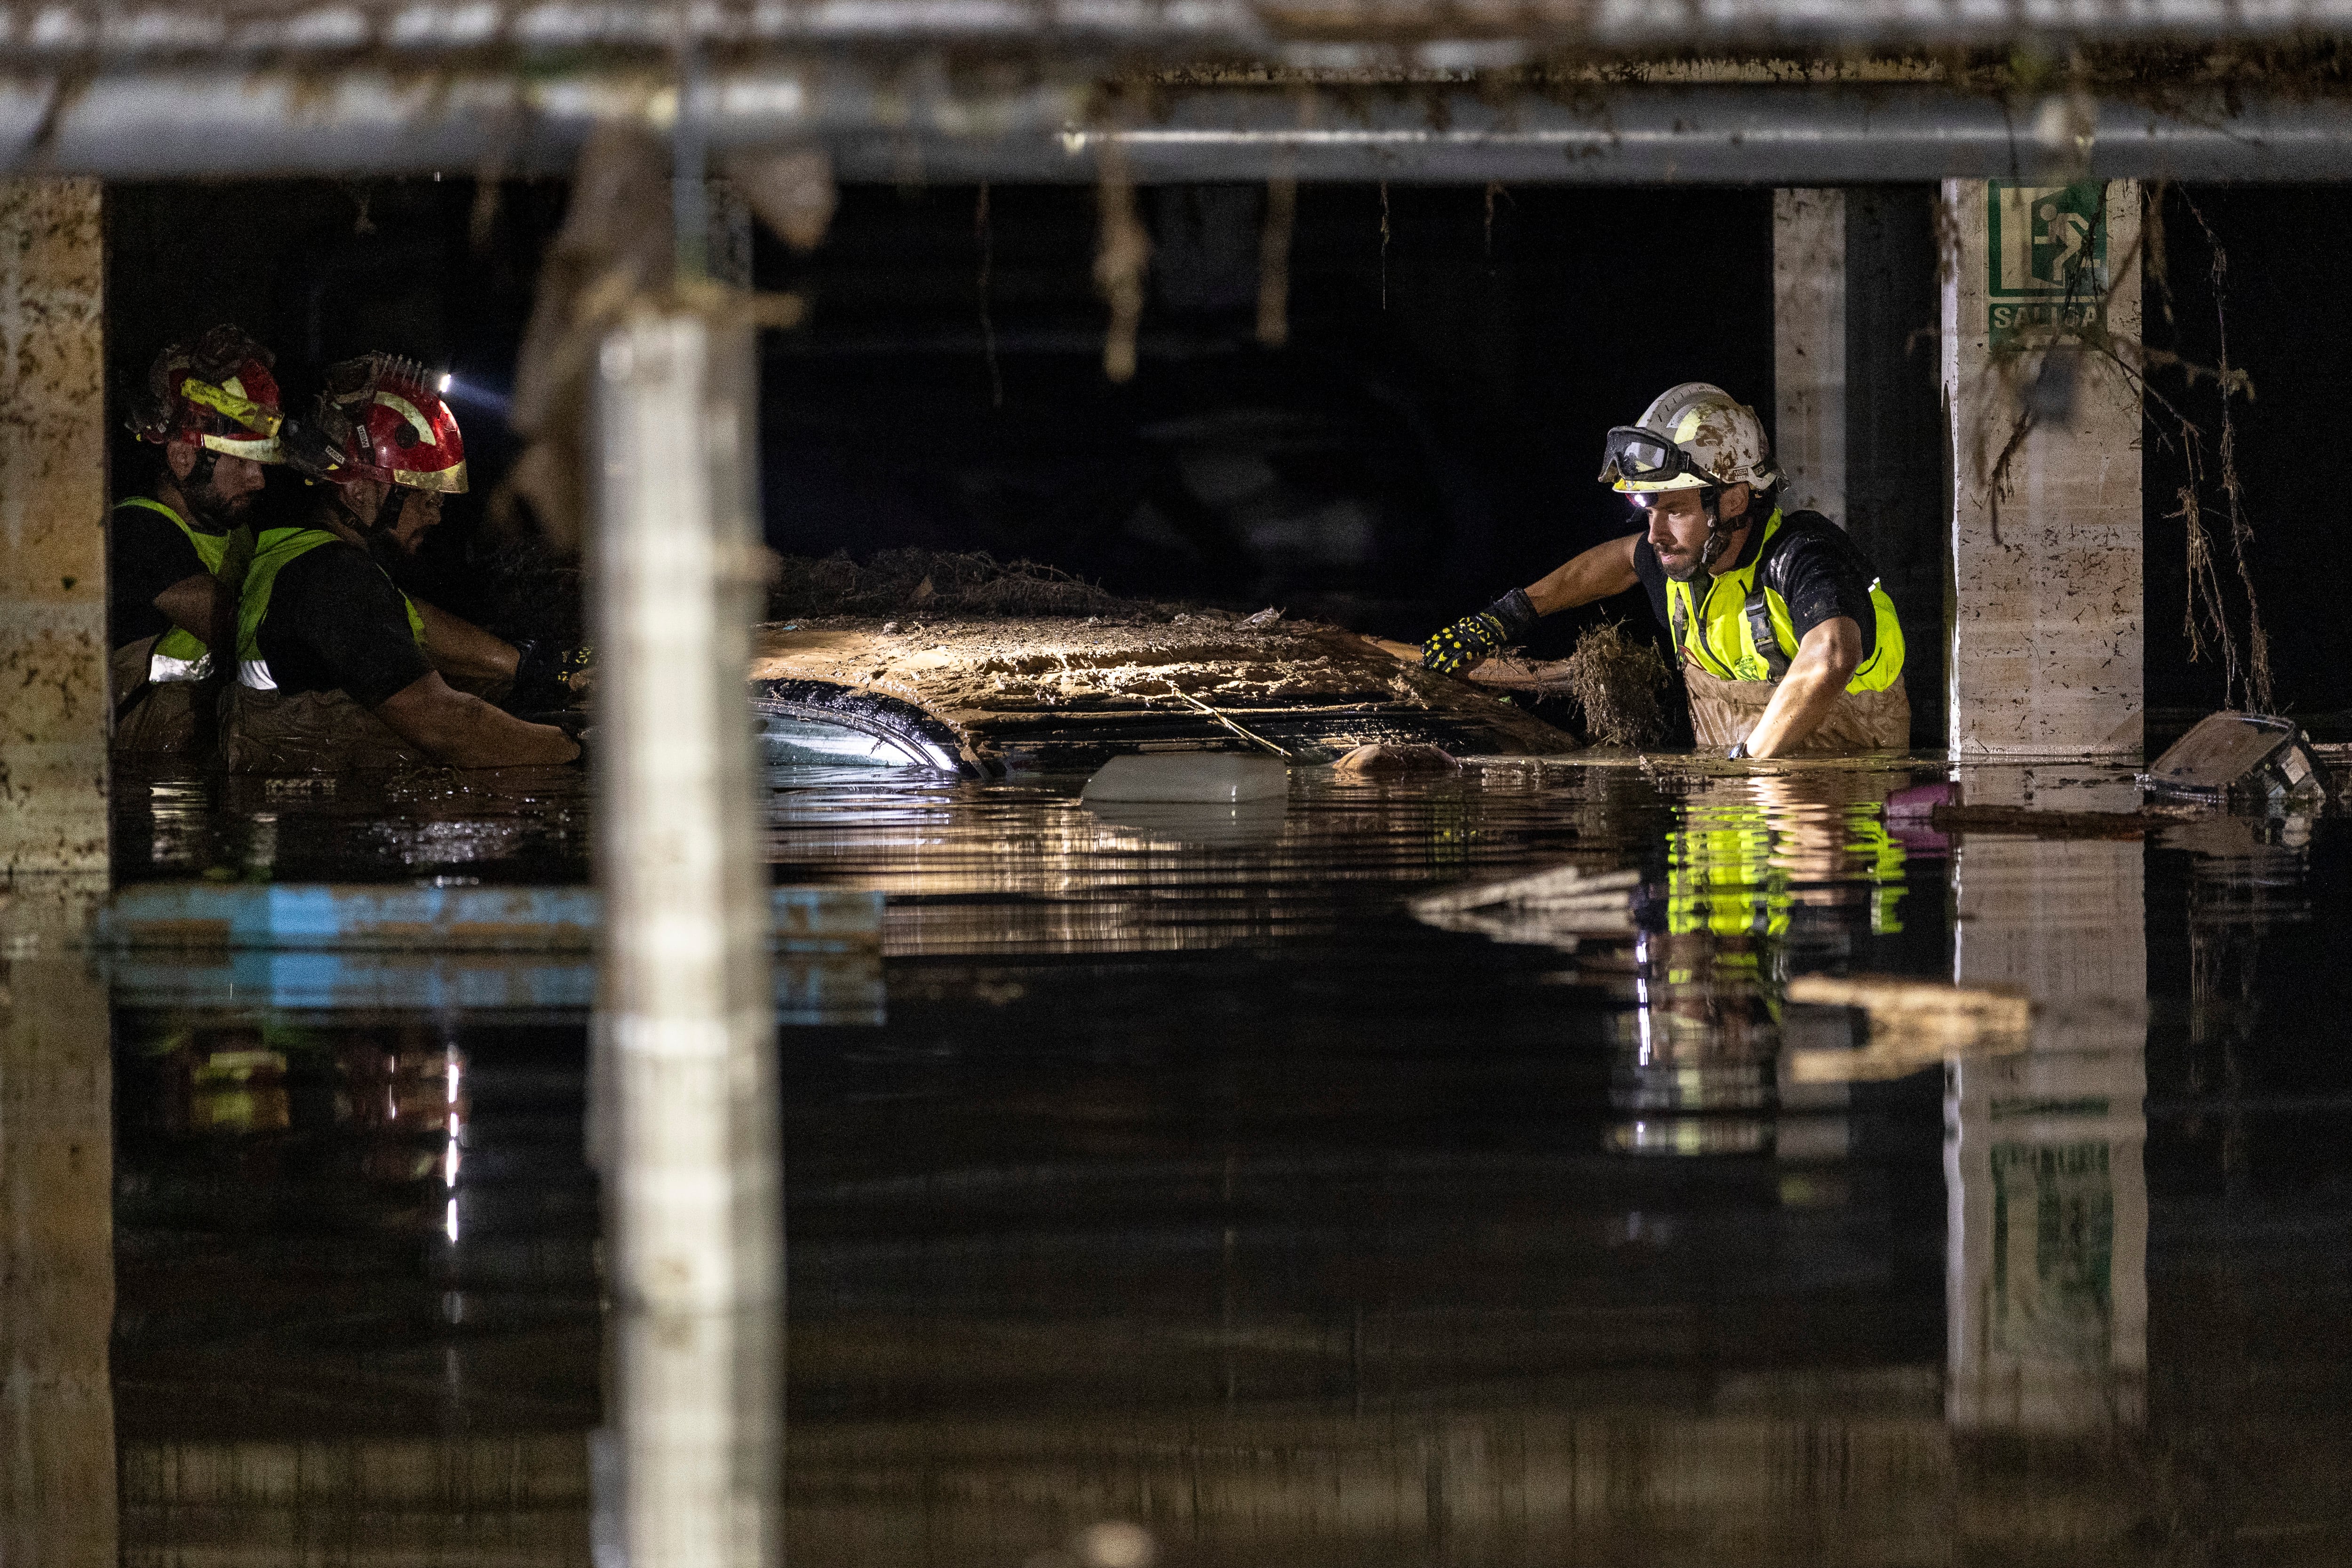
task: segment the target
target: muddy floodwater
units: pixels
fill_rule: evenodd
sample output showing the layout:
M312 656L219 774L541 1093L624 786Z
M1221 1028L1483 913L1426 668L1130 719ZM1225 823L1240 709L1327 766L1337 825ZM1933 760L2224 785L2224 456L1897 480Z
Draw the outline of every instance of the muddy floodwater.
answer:
M967 782L907 769L778 767L765 839L777 882L881 889L882 956L783 960L777 981L788 1247L785 1537L795 1568L1480 1564L2339 1563L2352 1560L2352 822L2328 813L2099 825L2139 803L2127 769L1762 766L1612 758L1502 761L1430 780L1348 783L1300 767L1287 799L1224 808L1082 803L1083 774ZM589 977L553 962L440 973L331 956L107 961L112 1176L58 1232L113 1271L111 1334L61 1332L36 1376L84 1380L111 1432L120 1557L131 1564L611 1564L598 1186L583 1147ZM576 773L366 785L131 778L118 790L115 855L123 879L585 881L590 812ZM2030 1032L1897 1049L1853 1011L1790 1000L1795 976L1893 975L2030 996ZM1638 875L1617 900L1415 911L1414 899L1479 879L1564 866ZM1967 802L2073 814L2046 836L1937 826L1937 784ZM19 1010L73 984L20 961L11 982Z

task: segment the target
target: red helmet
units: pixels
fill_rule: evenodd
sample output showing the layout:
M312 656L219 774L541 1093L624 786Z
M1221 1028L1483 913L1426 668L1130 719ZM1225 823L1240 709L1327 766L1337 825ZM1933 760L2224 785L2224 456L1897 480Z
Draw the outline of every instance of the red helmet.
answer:
M142 439L158 445L193 435L210 451L270 464L284 461L278 437L283 417L279 389L270 370L275 359L270 352L234 325L215 326L192 344L170 344L154 360L143 393L133 397L130 426Z
M370 478L391 485L452 494L464 493L468 486L462 435L438 388L444 378L430 377L416 362L372 353L331 366L320 401L318 423L331 449L331 479Z

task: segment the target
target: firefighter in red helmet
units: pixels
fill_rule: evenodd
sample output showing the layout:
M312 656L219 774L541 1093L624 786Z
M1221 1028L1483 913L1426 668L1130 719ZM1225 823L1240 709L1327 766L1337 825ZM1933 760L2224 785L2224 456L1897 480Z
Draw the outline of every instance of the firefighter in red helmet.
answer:
M307 525L263 530L244 578L236 618L237 670L226 739L231 770L272 773L335 772L435 763L469 768L574 762L583 750L562 728L523 721L451 684L450 680L562 687L578 656L544 659L404 595L378 563L378 554L411 554L440 520L443 499L468 488L462 435L435 378L413 362L375 354L331 366L313 426L289 432L289 456L300 468L323 477L320 501Z
M243 521L263 492L266 467L281 463L283 413L270 352L234 325L223 324L190 342L165 347L131 400L130 426L140 438L161 448L150 493L120 501L109 519L109 640L119 750L163 753L193 752L206 744L234 618L235 584L251 543Z

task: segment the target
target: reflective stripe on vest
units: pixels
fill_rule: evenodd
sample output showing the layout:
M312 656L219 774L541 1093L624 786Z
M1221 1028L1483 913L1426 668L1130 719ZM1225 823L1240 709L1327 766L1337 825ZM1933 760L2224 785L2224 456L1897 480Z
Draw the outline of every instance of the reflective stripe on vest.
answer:
M239 600L237 623L238 683L254 690L277 690L278 685L258 648L258 631L268 614L276 577L287 564L321 545L346 543L340 536L326 531L299 527L268 529L260 534ZM414 601L400 594L414 640L422 647L426 638L423 619Z
M151 652L147 677L149 683L159 684L203 680L213 675L215 664L206 643L194 633L173 624L156 640ZM187 539L205 571L219 577L230 536L199 531L170 506L149 498L133 498L119 502L115 510L139 508L151 510L171 521Z
M1763 537L1748 564L1706 579L1706 591L1695 598L1691 584L1669 578L1666 586L1675 646L1703 669L1725 680L1775 682L1783 677L1801 647L1785 600L1760 580L1760 571L1769 544L1782 525L1782 513L1777 509L1767 521ZM1895 610L1877 578L1869 585L1874 617L1873 649L1846 684L1848 692L1885 689L1901 677L1906 647Z

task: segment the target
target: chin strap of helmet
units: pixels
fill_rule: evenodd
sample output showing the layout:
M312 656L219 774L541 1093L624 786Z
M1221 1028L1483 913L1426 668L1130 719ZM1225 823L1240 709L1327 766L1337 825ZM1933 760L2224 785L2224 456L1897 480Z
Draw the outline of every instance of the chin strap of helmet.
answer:
M1702 507L1708 524L1708 532L1700 552L1700 566L1709 571L1729 545L1731 531L1724 529L1719 510L1720 489L1710 487L1702 492Z
M372 550L377 545L389 541L400 520L409 491L405 487L390 486L372 520L363 519L353 506L348 491L341 492L336 499L344 515L368 542Z

